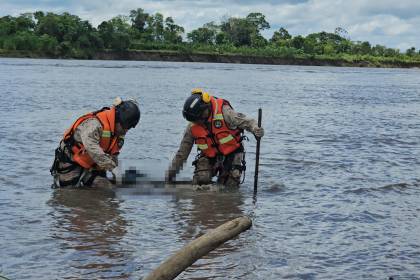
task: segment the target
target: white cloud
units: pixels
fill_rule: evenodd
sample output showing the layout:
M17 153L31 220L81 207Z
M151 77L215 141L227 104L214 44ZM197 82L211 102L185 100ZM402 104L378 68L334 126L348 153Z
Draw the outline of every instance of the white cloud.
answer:
M408 22L400 19L394 16L384 16L376 16L372 18L365 22L358 24L354 24L349 30L353 33L368 35L372 33L380 33L386 36L394 36L403 35L413 29L413 26Z

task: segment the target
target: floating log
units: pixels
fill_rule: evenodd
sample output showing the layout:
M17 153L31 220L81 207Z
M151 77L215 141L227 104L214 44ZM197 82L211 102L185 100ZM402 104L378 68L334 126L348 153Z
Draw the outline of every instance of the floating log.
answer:
M199 259L225 242L233 238L242 232L250 228L252 224L251 218L245 216L244 217L240 217L225 223L213 230L192 241L171 256L147 276L142 280L170 280L175 278L187 268Z

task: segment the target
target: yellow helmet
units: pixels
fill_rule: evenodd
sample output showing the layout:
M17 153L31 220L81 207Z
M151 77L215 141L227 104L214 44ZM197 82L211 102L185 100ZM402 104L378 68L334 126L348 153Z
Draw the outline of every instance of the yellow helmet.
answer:
M205 103L209 103L211 98L211 96L208 92L204 92L203 89L199 88L195 88L192 90L192 94L200 94L203 102Z

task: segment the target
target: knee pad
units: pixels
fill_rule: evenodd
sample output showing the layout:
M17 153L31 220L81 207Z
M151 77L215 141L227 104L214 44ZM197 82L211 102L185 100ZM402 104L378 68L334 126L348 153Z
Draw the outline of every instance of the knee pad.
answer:
M231 172L231 177L236 179L241 177L241 171L237 169L233 169Z

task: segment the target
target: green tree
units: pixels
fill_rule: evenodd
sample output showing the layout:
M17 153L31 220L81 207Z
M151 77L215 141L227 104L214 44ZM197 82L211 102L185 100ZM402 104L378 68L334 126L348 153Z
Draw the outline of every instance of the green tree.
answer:
M25 31L21 31L16 34L16 46L18 50L27 50L32 51L37 49L38 47L39 41L38 36L37 36L32 32Z
M35 26L35 23L33 19L33 15L30 13L24 13L26 14L22 14L18 17L6 16L0 18L0 36L6 36L14 34L18 32L32 32Z
M143 9L139 8L138 9L130 11L130 16L129 16L131 20L132 26L135 29L139 32L141 33L145 32L146 26L147 23L149 18L149 14L144 11Z
M41 21L42 17L46 16L45 15L44 12L40 11L37 11L33 14L36 21L39 22L40 19Z
M103 44L96 31L88 21L81 20L78 16L67 13L60 14L50 13L45 14L42 12L36 12L34 16L37 22L34 30L37 35L41 37L45 35L56 39L57 45L54 49L58 55L66 57L84 57L88 56L96 49L102 48ZM53 41L47 40L46 46L52 46ZM51 53L53 52L52 47L48 47L47 52Z
M187 37L190 44L182 44L184 28L176 24L171 17L164 18L161 13L149 14L140 8L130 11L129 16L118 16L103 22L96 29L87 21L82 20L78 16L67 13L58 14L39 11L22 14L16 17L8 16L0 17L0 48L11 50L24 50L52 56L84 58L92 57L94 51L104 48L122 51L127 50L130 46L151 49L171 49L186 52L197 50L203 50L216 51L220 53L239 53L249 55L270 55L294 58L299 54L320 55L327 55L333 58L338 54L349 54L356 58L360 55L367 55L377 56L372 61L376 63L384 57L390 57L394 60L414 61L418 59L420 54L415 47L410 48L403 53L398 50L379 45L371 46L369 42L352 42L344 28L338 27L331 33L324 31L303 36L292 37L286 29L282 27L273 33L269 47L267 41L260 32L271 27L263 14L254 12L243 18L233 17L223 20L220 25L210 22L188 33ZM369 56L363 58L369 60Z
M46 34L39 36L39 42L38 49L43 53L49 55L55 55L58 44L58 43L55 37L52 37Z
M32 13L25 13L16 18L16 30L19 31L33 31L35 24Z
M182 35L184 32L184 28L176 24L172 18L173 17L168 17L165 19L164 36L164 41L170 43L174 44L183 42L182 41Z
M406 50L406 55L410 56L414 56L416 54L416 50L415 47L412 47Z
M317 43L314 37L312 37L308 36L304 38L303 49L305 53L310 54L317 54L318 49L317 48Z
M102 39L104 43L104 47L106 48L110 48L110 45L113 37L114 29L114 28L111 22L109 21L103 21L98 27L98 29L100 36Z
M386 48L384 54L385 57L394 57L399 55L399 51L398 49Z
M10 36L8 37L6 37L3 42L3 48L7 50L14 51L12 50L16 50L16 47L15 38Z
M268 42L261 34L255 32L251 34L251 46L255 48L262 48L266 46Z
M338 53L351 53L352 43L350 40L346 39L343 40L334 44L335 51Z
M271 42L276 43L280 43L291 39L292 37L289 33L285 28L281 27L279 30L274 32L272 37L270 40Z
M335 34L342 38L349 40L350 40L348 34L347 30L341 27L337 27L336 29L335 27L334 34Z
M291 39L291 46L296 49L303 49L305 40L304 39L302 36L298 35L298 36L293 37L293 39Z
M366 41L362 42L359 41L352 45L352 53L356 54L360 54L365 55L370 54L371 50L371 46L369 42Z
M304 48L305 52L313 54L324 54L345 53L350 53L352 48L352 43L347 39L339 35L345 31L340 30L342 29L337 28L335 33L322 32L309 34L305 39L306 42Z
M335 46L331 43L329 42L323 45L323 54L330 55L334 54L335 52Z
M65 41L64 36L69 39L76 30L75 25L75 21L79 21L78 17L69 15L71 14L66 13L61 16L53 13L47 13L47 14L39 18L36 28L36 33L39 35L47 34L48 35L56 38L59 43Z
M7 36L16 33L16 25L15 20L13 17L9 16L5 16L0 18L0 36Z
M69 41L63 41L58 44L56 53L61 57L74 57L75 51L74 53L74 49Z
M215 43L216 37L216 32L213 30L205 27L201 27L199 28L194 30L187 34L187 39L194 44L207 44L212 45Z
M222 22L221 27L221 32L225 32L227 40L236 46L246 46L261 47L267 45L267 40L259 32L270 27L269 23L265 20L265 16L260 13L251 13L245 18L238 18L232 17Z
M130 31L130 26L126 17L121 16L117 16L108 21L102 22L98 27L99 32L100 36L104 43L104 47L107 48L117 50L119 51L126 50L129 48L131 41L129 33Z
M222 32L218 32L215 37L215 41L216 45L225 45L232 44L232 42L230 41L228 36L226 32L220 31Z
M225 22L223 22L221 26L221 30L226 33L228 39L236 46L251 46L251 34L255 32L255 25L245 19L241 18L230 18Z
M260 32L261 30L268 29L270 28L270 24L265 20L265 16L261 13L258 13L254 12L247 15L246 20L255 26L257 32Z
M122 51L126 50L129 48L130 44L130 37L127 33L117 32L113 35L113 39L111 43L111 48L115 50Z
M149 35L148 38L150 41L159 42L163 42L164 40L164 26L163 15L159 13L154 14L156 15L149 16L148 20L147 21L148 26L146 31Z
M381 45L378 45L378 44L374 46L371 51L372 55L377 56L383 56L385 55L386 47Z

